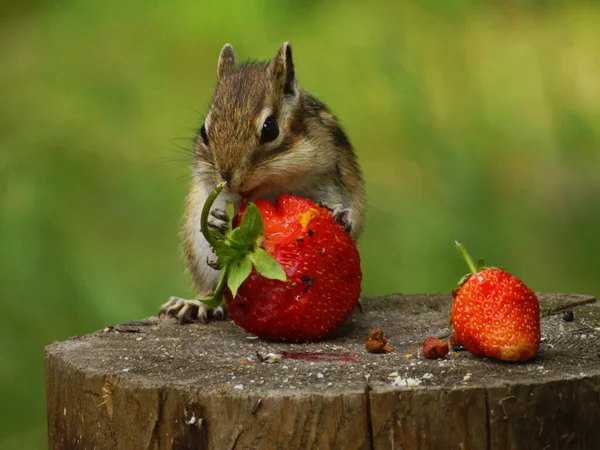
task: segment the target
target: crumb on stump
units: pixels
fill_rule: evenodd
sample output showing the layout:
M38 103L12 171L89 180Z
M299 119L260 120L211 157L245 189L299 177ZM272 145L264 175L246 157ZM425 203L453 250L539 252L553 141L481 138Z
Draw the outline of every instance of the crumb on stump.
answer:
M433 337L428 337L423 343L423 354L425 358L430 359L444 358L449 352L449 348L447 343L437 338Z
M386 345L388 340L384 335L382 329L372 329L368 334L365 344L367 351L371 353L387 353L392 351L392 348L390 346Z

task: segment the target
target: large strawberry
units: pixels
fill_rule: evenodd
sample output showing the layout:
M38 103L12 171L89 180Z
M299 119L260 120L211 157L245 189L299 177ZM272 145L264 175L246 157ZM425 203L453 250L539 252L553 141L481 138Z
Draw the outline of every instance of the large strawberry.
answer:
M461 244L456 242L457 247L467 263L471 271L455 294L452 312L452 322L459 339L470 352L478 356L485 356L506 361L527 361L535 356L540 342L540 323L539 304L536 295L521 281L504 270L493 268L483 268L481 259L476 265Z
M215 249L222 272L221 282L213 297L205 302L211 306L216 306L225 294L229 316L236 324L262 338L284 341L315 341L335 332L351 314L359 298L362 275L359 255L354 241L328 210L307 199L282 194L273 205L265 200L259 200L241 208L237 218L239 226L220 234L203 227L204 231L212 234L209 240ZM227 213L233 223L232 207Z

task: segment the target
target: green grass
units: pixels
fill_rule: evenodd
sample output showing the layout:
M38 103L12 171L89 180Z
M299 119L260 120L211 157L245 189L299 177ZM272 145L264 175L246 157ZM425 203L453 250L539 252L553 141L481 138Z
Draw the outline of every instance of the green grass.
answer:
M48 3L31 1L4 5L0 15L0 254L0 395L0 449L45 448L44 345L114 323L151 315L168 296L192 294L181 263L177 234L189 177L186 150L213 91L217 55L224 42L231 42L240 58L270 58L284 39L292 42L299 81L328 104L340 118L356 148L365 173L370 202L366 232L360 243L366 294L449 291L466 269L454 248L454 239L461 240L475 257L484 254L489 262L504 266L536 290L600 294L600 172L600 9L592 2L512 2L510 9L499 2L379 2L307 1L212 2L208 6L192 0L170 3L155 1L101 2L77 1Z

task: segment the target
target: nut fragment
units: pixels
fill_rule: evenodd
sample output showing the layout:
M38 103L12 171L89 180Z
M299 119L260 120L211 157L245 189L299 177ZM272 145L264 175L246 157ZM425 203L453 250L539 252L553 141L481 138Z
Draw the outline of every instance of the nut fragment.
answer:
M387 353L392 351L392 348L386 344L388 339L384 335L382 329L373 329L369 332L365 343L365 347L369 353Z
M442 358L446 356L449 351L448 344L440 339L433 337L428 337L423 343L423 354L425 358L432 359Z

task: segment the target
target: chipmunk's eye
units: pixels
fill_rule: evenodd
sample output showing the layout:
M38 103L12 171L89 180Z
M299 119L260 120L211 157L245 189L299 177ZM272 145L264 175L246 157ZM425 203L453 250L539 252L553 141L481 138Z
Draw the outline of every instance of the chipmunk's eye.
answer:
M265 121L262 128L260 140L261 143L267 143L272 141L276 139L279 134L279 130L278 125L274 116L269 116Z
M204 144L208 147L209 143L205 125L203 124L200 130L200 134Z

